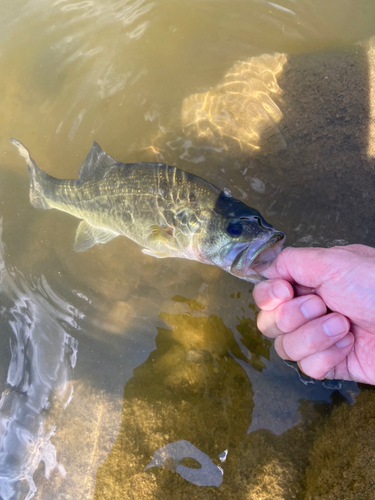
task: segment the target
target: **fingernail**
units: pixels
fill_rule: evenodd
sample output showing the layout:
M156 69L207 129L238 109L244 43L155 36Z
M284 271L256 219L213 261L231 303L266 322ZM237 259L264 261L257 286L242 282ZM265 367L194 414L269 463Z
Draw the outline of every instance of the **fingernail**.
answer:
M340 348L344 348L351 344L353 340L352 335L346 335L343 339L339 340L335 345Z
M341 316L336 316L332 317L325 321L323 325L323 329L327 336L331 337L334 336L344 333L348 331L348 322Z
M278 282L276 283L275 283L271 291L272 294L277 298L281 300L286 300L290 298L290 292L288 288L282 283Z
M320 299L316 298L312 298L304 302L300 307L300 309L305 318L309 320L315 318L316 318L326 313L326 308Z

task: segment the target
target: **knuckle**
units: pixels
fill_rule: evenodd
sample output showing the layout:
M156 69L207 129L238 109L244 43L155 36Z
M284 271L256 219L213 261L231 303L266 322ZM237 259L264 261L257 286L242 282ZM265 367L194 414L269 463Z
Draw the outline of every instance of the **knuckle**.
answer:
M268 314L263 311L260 311L257 316L257 326L261 333L265 334L266 326L265 315Z
M276 309L274 318L275 324L278 329L279 330L284 333L289 333L295 329L293 324L294 318L291 310L291 304L287 304L287 306L281 305ZM287 309L288 311L290 313L287 313Z
M320 343L317 338L313 335L305 335L304 342L304 347L306 351L310 354L316 353L321 347Z
M279 274L283 276L288 273L287 272L287 263L291 253L295 250L291 247L287 247L282 250L278 256L276 260L276 268Z
M273 338L281 333L277 327L274 320L274 312L260 311L257 318L257 326L261 333L266 336Z
M275 317L275 324L278 329L279 330L284 333L289 333L290 331L290 329L288 327L287 321L281 317L281 319L277 314Z
M275 317L275 326L283 333L288 333L290 332L290 328L288 328L288 320L287 320L280 314L276 314Z
M267 282L262 282L260 283L255 285L253 292L253 297L255 302L257 306L261 308L267 303L267 299L269 298L268 290L269 286Z
M289 356L285 350L284 341L284 335L279 335L276 339L274 345L276 351L280 358L284 360L290 360L294 361L296 360Z

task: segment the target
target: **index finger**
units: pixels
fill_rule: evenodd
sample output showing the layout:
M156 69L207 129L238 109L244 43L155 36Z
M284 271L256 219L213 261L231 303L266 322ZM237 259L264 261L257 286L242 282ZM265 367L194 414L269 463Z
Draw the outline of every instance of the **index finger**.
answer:
M268 280L261 282L254 287L253 296L256 303L259 308L266 311L273 311L278 305L291 299L294 297L294 293L292 285L287 281L280 279L275 279L273 280Z

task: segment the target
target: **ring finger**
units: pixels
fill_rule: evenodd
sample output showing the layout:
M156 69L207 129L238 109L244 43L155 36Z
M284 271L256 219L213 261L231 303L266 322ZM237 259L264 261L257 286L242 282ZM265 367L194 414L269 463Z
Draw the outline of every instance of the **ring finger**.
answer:
M295 361L299 361L311 355L325 350L335 344L349 332L350 324L347 318L337 313L332 313L309 322L291 333L280 335L276 338L274 346L276 351L281 358Z

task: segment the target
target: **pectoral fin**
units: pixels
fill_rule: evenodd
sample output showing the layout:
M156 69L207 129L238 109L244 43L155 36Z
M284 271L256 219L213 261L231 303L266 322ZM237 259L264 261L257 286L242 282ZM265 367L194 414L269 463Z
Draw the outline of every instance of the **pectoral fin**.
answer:
M102 228L98 228L91 225L86 221L84 219L79 225L76 232L75 240L73 248L75 252L81 252L93 246L98 243L104 244L110 241L114 238L118 236L118 234L110 230Z
M178 226L182 233L189 236L189 233L195 233L200 227L200 223L196 215L193 210L189 207L185 207L180 210L175 214L176 220L179 224Z
M173 236L174 232L173 228L168 226L162 227L161 227L157 225L152 225L151 227L150 225L151 233L149 239L154 242L158 241L162 241L166 242L170 238Z
M142 251L144 254L158 258L163 258L172 257L174 256L165 252L152 251L147 249L142 249Z

